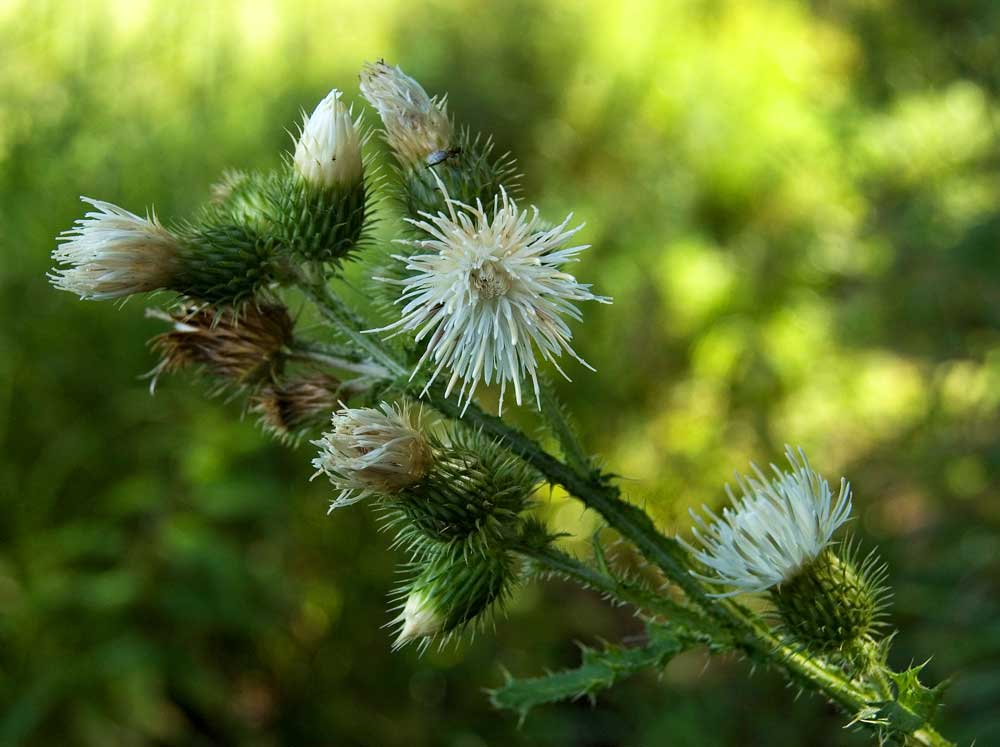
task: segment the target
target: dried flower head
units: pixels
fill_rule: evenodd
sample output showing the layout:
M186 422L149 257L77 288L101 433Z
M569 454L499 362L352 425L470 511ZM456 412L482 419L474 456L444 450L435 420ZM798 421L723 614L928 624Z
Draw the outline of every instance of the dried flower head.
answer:
M698 576L709 583L735 587L732 591L716 596L729 596L744 592L759 592L790 581L818 557L829 544L835 531L848 520L852 509L849 484L842 479L838 496L834 498L826 480L812 470L803 451L786 447L786 457L793 471L783 471L773 464L774 477L769 479L754 465L754 477L737 477L743 496L737 501L728 485L726 489L734 508L724 507L721 518L704 508L714 523L710 524L692 511L698 526L693 530L703 549L688 547L699 561L715 572L716 576Z
M238 311L229 307L219 309L209 306L187 306L171 312L151 308L146 314L171 323L174 329L152 338L150 346L160 354L161 360L151 373L153 390L160 375L195 366L203 366L208 373L228 383L240 386L260 383L271 379L279 372L283 362L283 352L291 343L294 324L285 307L280 304L248 304Z
M381 279L401 286L402 319L377 331L415 331L417 341L428 339L417 369L429 360L435 365L431 383L445 367L451 371L447 394L459 380L463 381L459 398L470 402L479 382L501 384L500 410L508 382L513 383L517 404L522 403L522 377L530 377L538 400L536 351L565 375L554 360L565 351L589 368L570 346L572 334L563 316L579 321L581 316L573 301L611 302L608 298L597 296L560 267L575 260L588 245L571 245L570 240L582 226L567 228L572 214L554 228L545 228L536 207L522 212L502 188L487 212L479 201L474 208L444 196L449 214L421 214L425 220L407 219L430 237L422 240L401 240L419 250L412 257L396 256L412 274L401 280Z
M422 429L421 412L410 410L407 406L382 403L381 408L344 408L333 414L331 431L312 443L320 448L319 456L312 461L317 475L323 472L340 492L330 510L352 504L373 494L397 492L421 480L431 466L433 457L430 444Z
M180 242L176 236L161 226L154 215L144 219L111 203L82 197L83 201L96 208L57 238L63 244L51 253L55 261L71 267L54 269L48 276L54 287L80 295L81 299L106 300L169 287L179 270Z
M293 161L296 172L310 185L321 188L336 186L352 186L361 182L363 170L361 147L363 139L360 133L361 116L352 120L352 112L340 100L341 92L334 88L317 106L310 116L305 117L295 149Z
M327 422L331 412L337 408L340 397L348 397L365 390L369 384L359 380L342 382L338 379L323 373L312 373L287 378L265 385L253 396L251 408L258 416L263 428L282 440L293 439L304 432L321 426Z
M360 75L362 94L378 112L384 125L386 140L403 166L412 167L425 165L432 160L450 152L452 136L452 127L447 113L445 100L429 96L419 83L407 75L398 67L379 61L363 65Z

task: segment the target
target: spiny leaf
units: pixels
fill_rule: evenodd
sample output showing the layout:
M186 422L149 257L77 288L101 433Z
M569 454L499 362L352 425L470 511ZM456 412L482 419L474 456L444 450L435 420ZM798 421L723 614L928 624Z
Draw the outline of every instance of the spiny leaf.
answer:
M508 676L503 686L489 692L491 703L498 708L515 711L522 722L533 707L586 696L593 698L600 691L610 687L618 680L646 669L662 669L675 655L699 643L684 631L665 625L649 623L646 629L649 642L640 647L607 646L602 650L583 647L582 663L579 667L560 671L533 678L518 679Z
M904 718L904 723L913 722L915 729L924 723L932 721L942 703L944 692L951 682L946 680L929 689L919 681L919 673L927 663L899 672L889 672L896 689L896 700L882 705L882 711L894 713Z

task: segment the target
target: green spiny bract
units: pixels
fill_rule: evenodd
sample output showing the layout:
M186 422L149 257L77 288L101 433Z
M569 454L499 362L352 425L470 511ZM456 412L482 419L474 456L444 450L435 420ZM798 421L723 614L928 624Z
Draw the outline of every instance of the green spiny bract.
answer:
M284 250L296 259L327 264L337 264L351 256L363 234L365 227L367 189L363 181L347 185L334 184L326 187L308 183L289 168L288 173L276 180L272 187L273 213L275 217L275 232Z
M441 160L433 165L427 164L398 169L402 200L408 215L415 216L422 212L435 214L446 209L440 180L451 199L472 205L478 200L490 204L502 185L510 195L517 192L517 178L515 161L509 152L495 157L493 138L485 138L464 128L457 137L454 147L440 155Z
M398 592L405 596L406 601L397 622L403 623L396 642L397 647L417 638L430 639L440 635L459 634L470 625L481 625L501 608L518 580L517 561L509 552L497 549L488 553L466 554L462 545L448 544L425 549L414 564L416 576Z
M771 590L771 595L786 630L810 649L820 653L839 653L856 662L859 656L868 657L878 636L887 603L888 592L884 585L886 569L875 554L871 552L859 565L853 544L845 542L843 554L838 555L831 546L790 580Z
M398 542L415 548L431 543L462 543L469 549L485 551L488 547L505 544L520 531L520 516L530 505L530 499L539 484L537 473L493 440L477 431L459 428L435 445L432 466L423 479L387 500L388 524L398 530Z
M180 243L178 271L169 288L196 300L217 304L239 305L257 296L277 279L277 253L274 241L265 233L259 232L249 225L241 225L226 219L226 215L211 207L203 213L201 222L184 225L177 232Z

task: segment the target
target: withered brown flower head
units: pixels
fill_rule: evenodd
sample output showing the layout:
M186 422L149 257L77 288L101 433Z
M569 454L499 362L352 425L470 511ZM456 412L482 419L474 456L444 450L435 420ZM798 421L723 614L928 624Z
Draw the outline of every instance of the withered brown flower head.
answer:
M251 410L258 414L259 421L265 430L283 440L293 439L309 430L323 426L329 419L331 414L338 406L338 397L354 394L358 388L351 382L343 382L331 376L320 373L292 377L265 385L252 398Z
M161 355L161 361L151 372L153 388L160 374L173 372L199 365L210 375L219 379L221 384L252 387L271 381L281 372L284 362L283 351L291 344L294 323L283 304L247 304L239 309L204 306L186 306L172 312L155 309L148 310L146 314L173 324L173 329L151 339L151 347Z

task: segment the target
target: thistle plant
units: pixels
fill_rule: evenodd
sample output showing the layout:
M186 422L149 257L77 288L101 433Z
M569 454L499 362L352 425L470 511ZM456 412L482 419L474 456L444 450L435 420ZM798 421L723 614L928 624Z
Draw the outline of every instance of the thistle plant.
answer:
M51 280L55 287L95 301L165 291L151 314L170 326L150 344L161 357L150 377L195 368L257 418L265 431L286 442L312 443L314 476L330 481L330 521L359 501L377 511L404 557L404 582L393 592L394 647L442 645L466 632L487 630L520 585L557 575L631 608L646 624L647 640L642 646L611 645L585 650L580 668L527 679L508 679L490 693L493 704L524 716L542 703L593 695L626 675L661 668L681 651L700 647L712 654L735 652L838 706L849 724L868 729L881 743L948 745L933 725L943 688L922 685L918 668L894 672L886 662L893 633L887 622L886 570L873 551L862 557L856 543L837 535L853 511L849 485L843 480L836 495L800 450L787 449L788 466L740 478L722 514L695 515L688 540L663 533L589 454L545 375L549 366L563 376L587 365L571 347L583 302L612 303L568 271L586 249L571 216L550 223L518 193L512 158L494 154L491 137L465 128L448 114L444 95L433 96L400 69L381 61L362 67L360 89L379 117L393 167L374 179L371 152L378 147L339 89L332 90L307 117L282 165L267 173L226 172L197 214L165 225L151 212L146 219L110 203L84 198L94 209L59 238ZM535 511L535 496L547 486L558 486L604 519L587 558L571 556ZM502 415L507 391L545 431L542 441L477 404L482 388L495 389ZM605 537L612 534L633 546L646 567L637 577L608 561ZM375 303L351 304L344 275L349 269L354 285L360 276ZM371 229L378 205L383 222L397 226L395 241L382 246ZM300 325L288 306L304 298L323 325Z

